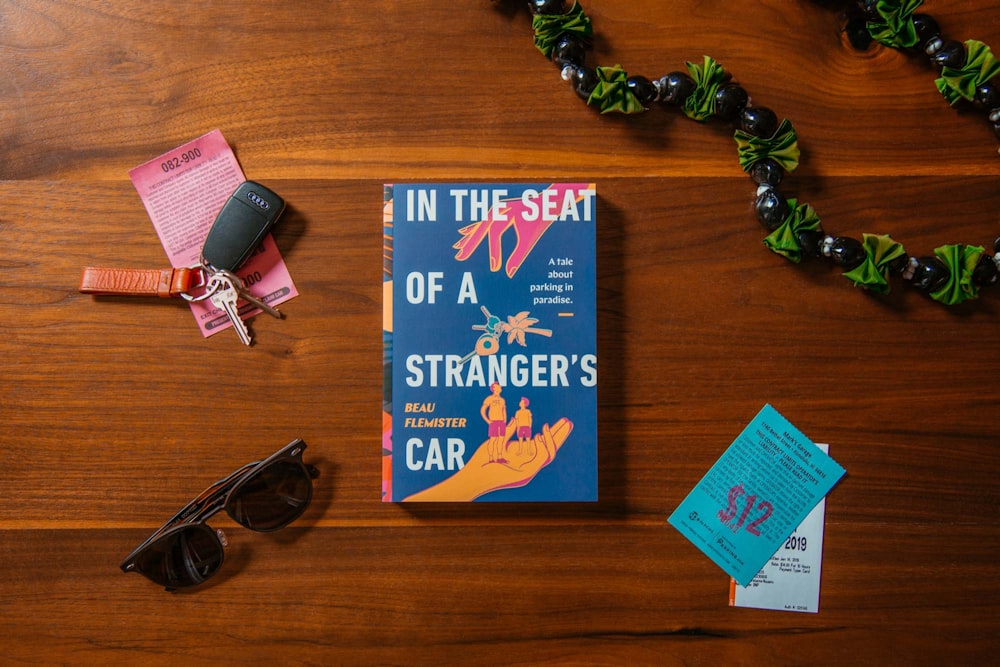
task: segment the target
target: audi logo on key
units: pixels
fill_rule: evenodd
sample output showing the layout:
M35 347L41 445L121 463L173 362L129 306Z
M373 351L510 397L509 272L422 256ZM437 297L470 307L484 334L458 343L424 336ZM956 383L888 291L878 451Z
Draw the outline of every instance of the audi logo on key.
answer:
M247 198L252 202L262 209L266 211L269 207L269 203L254 191L247 192Z

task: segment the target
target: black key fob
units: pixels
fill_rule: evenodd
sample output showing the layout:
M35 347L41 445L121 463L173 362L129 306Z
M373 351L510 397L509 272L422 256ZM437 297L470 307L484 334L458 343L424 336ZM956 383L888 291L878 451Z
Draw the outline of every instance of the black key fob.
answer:
M259 245L284 210L285 204L281 197L269 189L253 181L246 181L239 186L227 200L208 233L201 252L201 262L214 270L234 272L244 263Z

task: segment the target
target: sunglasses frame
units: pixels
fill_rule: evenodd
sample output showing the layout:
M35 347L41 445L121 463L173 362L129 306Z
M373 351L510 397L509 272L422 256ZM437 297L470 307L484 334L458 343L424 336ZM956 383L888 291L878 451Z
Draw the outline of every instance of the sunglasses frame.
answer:
M228 508L231 500L237 498L240 491L260 473L277 462L290 461L301 466L309 483L308 494L299 511L282 523L273 527L263 529L247 526L230 513L231 518L243 527L259 532L272 532L282 529L300 517L311 503L313 492L312 480L318 478L320 472L315 466L302 462L302 455L307 445L300 439L295 439L265 459L244 465L226 477L211 485L188 503L129 554L120 565L123 572L135 571L158 584L163 585L139 569L137 560L147 548L156 543L184 530L196 529L206 531L219 545L220 561L215 570L203 580L179 586L164 585L167 591L196 586L215 574L223 566L226 541L220 530L213 529L205 523L214 515Z

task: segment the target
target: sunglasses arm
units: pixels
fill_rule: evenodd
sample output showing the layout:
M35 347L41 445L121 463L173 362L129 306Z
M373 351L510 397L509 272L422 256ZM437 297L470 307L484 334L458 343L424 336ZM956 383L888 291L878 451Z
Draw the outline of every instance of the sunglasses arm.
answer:
M193 499L160 527L130 554L126 562L170 528L181 523L195 523L205 521L213 515L224 509L226 498L230 490L257 467L262 462L258 461L246 465L210 486Z

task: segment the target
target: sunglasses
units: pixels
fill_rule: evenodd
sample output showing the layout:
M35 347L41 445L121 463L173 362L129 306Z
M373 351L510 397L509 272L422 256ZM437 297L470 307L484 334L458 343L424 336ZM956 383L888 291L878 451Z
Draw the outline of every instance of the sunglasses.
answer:
M297 438L264 460L248 464L212 485L191 501L133 551L121 564L123 572L137 572L170 591L201 584L216 573L223 563L226 540L221 530L212 530L205 522L212 516L224 509L236 522L251 530L269 532L283 528L299 517L309 505L313 491L312 479L319 477L318 468L303 463L302 454L307 445Z

